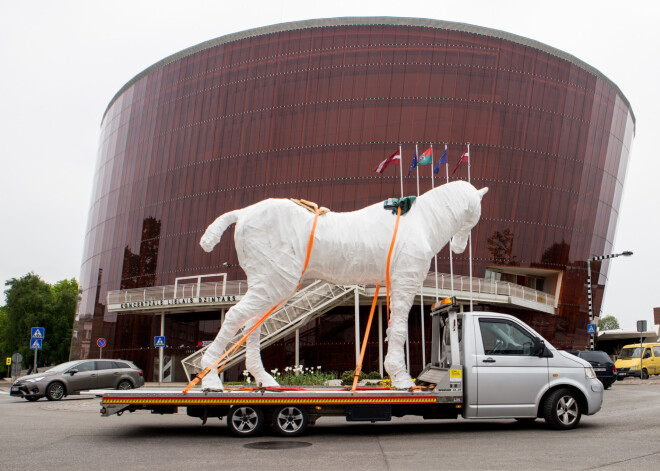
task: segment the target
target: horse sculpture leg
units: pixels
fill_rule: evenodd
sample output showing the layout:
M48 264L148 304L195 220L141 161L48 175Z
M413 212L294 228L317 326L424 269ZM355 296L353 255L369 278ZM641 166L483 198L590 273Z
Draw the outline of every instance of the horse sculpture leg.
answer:
M212 365L224 352L228 344L233 338L239 329L254 317L265 314L275 303L262 293L248 290L244 297L235 305L227 311L224 322L218 334L212 344L210 344L202 358L201 363L202 368L206 368ZM223 386L216 371L210 371L202 380L202 389L211 390L222 390Z
M246 339L246 369L254 376L256 384L265 387L279 387L279 383L268 373L264 369L261 359L260 350L260 343L261 325L254 330L254 332ZM246 329L250 330L261 317L256 317L247 322Z
M387 354L384 362L384 366L391 379L392 386L397 389L407 389L413 387L414 383L410 375L407 371L404 353L404 346L407 338L408 326L408 315L414 300L416 288L413 288L412 295L410 290L405 290L400 287L396 290L393 286L390 299L391 313L390 322L387 332L388 345Z

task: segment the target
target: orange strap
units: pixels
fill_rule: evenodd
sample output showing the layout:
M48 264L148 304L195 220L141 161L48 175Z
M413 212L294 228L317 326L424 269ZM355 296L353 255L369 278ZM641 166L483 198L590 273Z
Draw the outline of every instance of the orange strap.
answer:
M354 379L351 391L355 392L357 388L357 385L366 348L368 338L379 291L381 285L377 285L372 304L369 318L364 337L358 362L356 366ZM390 269L390 261L396 239L401 212L401 208L399 206L397 210L397 215L394 232L389 251L387 261L386 285L387 291L387 313L388 325L389 323L389 297L390 275L389 277Z
M379 293L380 285L377 285L374 296L366 329L358 363L355 370L355 374L351 391L354 392L356 391L358 381L365 352L368 338L377 301L377 298Z
M388 326L390 321L389 319L390 307L389 309L390 287L390 264L391 258L397 235L401 212L401 208L400 205L397 209L397 216L393 236L390 247L387 260L386 277L386 289L387 293L386 300L386 306L387 320Z
M219 364L223 359L227 358L217 371L219 373L224 367L231 356L245 341L279 306L287 299L281 301L267 312L234 346L234 347L225 351L213 364L206 368L201 372L183 389L182 393L186 394L191 389L205 376ZM308 244L307 252L303 270L301 274L301 283L299 284L294 292L298 290L303 285L302 278L308 265L310 259L314 236L319 214L319 210L317 207L315 211L315 216Z

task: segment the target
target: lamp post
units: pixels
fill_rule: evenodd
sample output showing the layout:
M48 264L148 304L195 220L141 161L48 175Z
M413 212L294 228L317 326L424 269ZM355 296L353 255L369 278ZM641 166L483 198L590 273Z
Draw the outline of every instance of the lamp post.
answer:
M591 262L614 258L621 256L629 256L633 255L633 251L626 251L616 254L612 254L593 257L587 260L587 270L588 278L587 278L588 296L589 324L593 324L594 318L593 311L593 307L591 275ZM595 333L592 334L590 334L590 346L589 350L594 351Z

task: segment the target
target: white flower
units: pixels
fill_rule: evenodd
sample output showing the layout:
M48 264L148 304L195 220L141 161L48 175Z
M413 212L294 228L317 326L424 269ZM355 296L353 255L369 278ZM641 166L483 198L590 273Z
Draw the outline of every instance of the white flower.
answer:
M320 370L321 370L321 366L317 366L317 369Z
M248 375L247 379L247 383L250 384L251 383L251 379Z

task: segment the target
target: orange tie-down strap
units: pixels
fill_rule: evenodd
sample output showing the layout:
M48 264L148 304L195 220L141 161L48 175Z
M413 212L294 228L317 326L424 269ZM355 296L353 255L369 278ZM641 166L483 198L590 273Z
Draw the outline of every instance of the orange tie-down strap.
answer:
M205 376L219 364L222 360L226 358L223 364L217 370L218 374L222 370L231 356L260 325L286 300L282 300L275 306L268 311L232 348L225 351L213 364L206 368L201 372L183 389L182 393L187 393L191 389ZM317 224L320 211L319 212L318 206L315 210L315 216L308 244L306 258L301 275L301 281L309 262L312 248L315 231ZM302 286L303 282L302 282L297 286L296 291Z
M376 288L364 337L358 362L355 369L355 374L351 391L356 393L357 386L365 352L376 304L378 295L379 293L380 285L377 285ZM389 307L390 267L391 258L396 239L401 213L401 208L400 205L397 209L397 216L391 244L388 252L386 274L387 306L388 325L389 323Z

